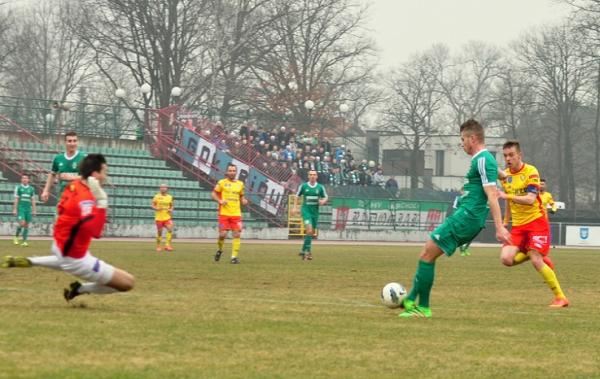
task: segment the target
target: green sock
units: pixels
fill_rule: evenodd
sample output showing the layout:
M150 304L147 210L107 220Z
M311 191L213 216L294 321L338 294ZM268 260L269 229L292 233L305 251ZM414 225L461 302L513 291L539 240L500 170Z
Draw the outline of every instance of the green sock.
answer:
M23 242L27 241L28 237L28 228L23 228Z
M306 234L304 237L304 241L302 249L303 252L310 252L311 250L312 239L313 237L312 235Z
M433 262L429 263L419 259L417 270L413 282L413 286L410 292L407 296L408 299L414 301L419 297L419 305L425 307L429 307L429 300L431 289L432 288L435 274L435 263Z
M16 237L18 237L20 235L22 228L21 226L18 226L16 230L15 238Z

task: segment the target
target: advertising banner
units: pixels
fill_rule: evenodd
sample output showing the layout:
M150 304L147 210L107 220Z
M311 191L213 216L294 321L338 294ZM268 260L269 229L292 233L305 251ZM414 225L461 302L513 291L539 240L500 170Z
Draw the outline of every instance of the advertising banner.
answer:
M332 229L337 230L353 229L408 230L432 230L444 221L449 203L443 202L410 201L398 200L371 200L335 198L332 201Z
M186 149L178 149L177 153L182 159L198 168L204 173L210 176L216 180L222 179L226 171L227 165L231 163L237 166L237 178L245 183L246 196L250 201L259 206L271 214L276 215L281 208L284 200L286 191L283 185L271 179L257 169L237 159L225 151L219 149L218 146L202 137L190 130L184 129L182 135L182 145Z
M577 246L600 246L600 226L579 226L567 225L566 230L566 245Z

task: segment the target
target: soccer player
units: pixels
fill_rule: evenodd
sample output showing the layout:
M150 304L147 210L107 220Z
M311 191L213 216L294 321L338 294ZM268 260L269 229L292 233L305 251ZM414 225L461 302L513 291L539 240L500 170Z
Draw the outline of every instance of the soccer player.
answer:
M106 180L108 168L105 158L100 154L90 154L81 161L80 169L81 179L74 180L64 190L57 207L58 215L54 228L52 251L54 255L49 256L21 257L5 256L0 267L5 268L40 266L64 271L87 281L83 283L76 281L63 291L64 299L69 301L78 296L86 293L107 294L119 291L130 291L134 285L134 277L126 271L114 267L91 255L88 249L92 238L100 238L105 223L108 204L108 198L102 187L102 183Z
M496 186L498 168L497 163L493 156L485 147L484 129L480 123L471 118L460 126L461 145L464 151L472 157L470 167L465 177L464 192L458 209L430 234L430 238L423 247L411 290L403 302L404 311L398 317L432 317L429 299L435 275L435 261L444 254L452 256L457 247L473 240L479 233L485 225L485 221L490 210L494 221L497 239L503 242L509 242L510 234L503 224ZM415 305L418 297L419 305Z
M553 198L552 194L546 190L546 180L542 178L541 180L540 178L540 190L539 195L542 202L542 206L544 210L548 211L548 205L550 205L550 210L553 214L557 212L557 207ZM546 216L548 219L548 214L546 211Z
M29 225L32 219L32 214L36 216L36 203L35 199L36 195L35 189L29 185L29 177L26 173L21 176L21 183L15 187L13 209L13 213L17 218L18 225L13 240L14 245L19 245L19 235L22 233L23 240L21 246L26 247L28 246L28 242Z
M68 183L74 180L80 179L79 172L79 164L85 156L85 154L78 150L78 138L76 132L69 132L65 134L65 141L66 149L65 153L56 155L53 160L51 171L48 175L46 183L41 195L41 202L47 202L49 197L52 186L57 177L59 181L59 185L57 195L60 198L64 189Z
M159 252L162 250L161 245L163 227L167 229L166 236L165 251L173 251L171 243L173 225L172 214L174 203L172 195L168 194L168 185L164 183L159 186L159 191L153 198L152 203L152 207L155 211L155 221L157 230L156 239L156 245L157 243L156 251Z
M308 174L308 182L302 184L299 188L296 196L294 200L293 213L298 215L298 206L299 198L303 197L301 212L302 217L305 228L305 234L304 241L300 255L303 260L313 260L311 251L312 241L315 235L318 226L319 212L319 206L327 203L328 197L324 186L317 182L318 174L316 170L310 170Z
M505 171L506 178L503 182L504 192L499 193L499 197L507 200L507 208L512 218L511 242L505 244L501 250L501 260L503 264L510 267L523 262L529 258L534 267L538 271L554 294L554 298L549 307L558 308L567 307L569 302L564 294L554 271L543 259L549 253L550 239L549 224L539 195L540 185L540 179L538 171L534 166L522 162L522 153L519 142L515 140L509 140L503 146L503 153L507 167Z
M226 177L218 181L211 195L213 199L219 204L218 211L218 225L219 229L218 248L213 261L218 262L221 257L225 239L230 229L232 233L232 246L231 263L236 264L240 263L238 256L241 243L242 220L241 217L241 205L247 205L248 202L244 195L244 183L236 179L237 173L237 167L231 163L227 166L226 173Z

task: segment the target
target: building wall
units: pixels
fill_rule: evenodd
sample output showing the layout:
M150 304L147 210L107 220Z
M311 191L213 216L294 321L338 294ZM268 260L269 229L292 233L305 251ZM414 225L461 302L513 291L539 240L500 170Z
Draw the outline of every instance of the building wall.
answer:
M424 153L424 160L425 174L430 176L434 188L444 190L457 190L461 188L463 184L463 178L469 166L471 157L465 153L460 145L460 135L446 135L442 136L431 136L423 147ZM387 135L380 137L380 152L379 161L382 161L384 150L405 149L404 138L400 136L391 136ZM486 137L486 145L488 150L494 153L500 166L504 166L501 148L506 139L498 137ZM393 175L397 180L401 188L410 187L410 177L403 175ZM439 168L436 162L436 151L443 151L443 175L436 175ZM389 177L390 173L383 172Z

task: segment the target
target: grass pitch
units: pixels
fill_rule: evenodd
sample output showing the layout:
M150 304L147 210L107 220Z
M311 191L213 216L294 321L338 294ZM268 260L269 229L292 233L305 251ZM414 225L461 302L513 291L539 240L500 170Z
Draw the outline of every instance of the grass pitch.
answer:
M0 270L0 378L379 378L424 377L430 378L491 377L563 378L600 377L600 306L599 283L600 251L559 249L552 252L559 278L573 305L567 309L548 309L552 294L529 263L507 269L499 263L499 249L473 248L471 257L442 258L438 261L432 299L433 319L398 319L397 312L380 305L379 291L387 282L396 281L410 287L420 247L326 245L315 242L313 262L301 262L298 256L299 245L258 244L242 243L241 265L229 265L228 248L219 264L213 262L214 245L175 243L175 253L155 253L151 243L115 242L93 242L92 251L97 256L136 275L137 286L131 293L103 296L85 295L67 305L60 292L73 279L66 274L41 268ZM11 246L10 241L0 241L1 254L47 255L50 243L46 241L33 242L28 249Z

